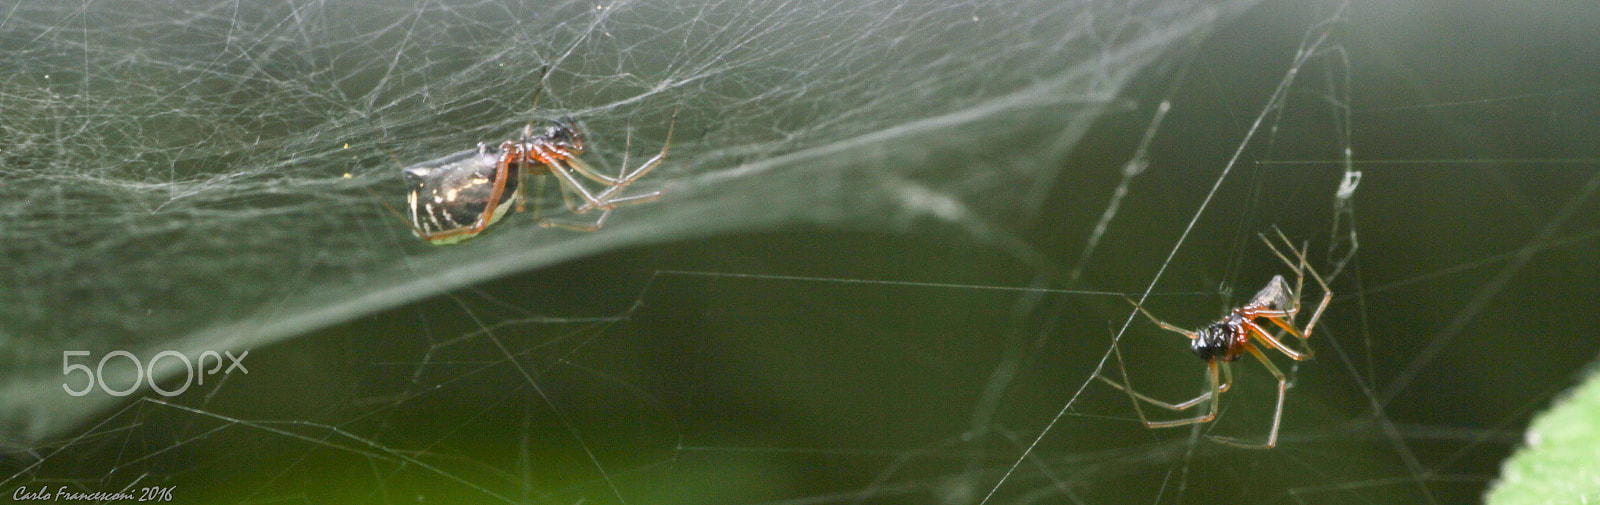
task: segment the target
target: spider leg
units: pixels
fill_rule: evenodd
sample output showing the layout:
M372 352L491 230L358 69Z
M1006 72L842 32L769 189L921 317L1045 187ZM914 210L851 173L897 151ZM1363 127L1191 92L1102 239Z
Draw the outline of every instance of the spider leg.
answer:
M607 194L617 192L659 165L669 152L679 110L675 109L670 121L666 142L660 152L631 174L627 172L631 150L631 130L625 138L624 157L618 176L612 177L602 174L582 160L575 157L568 158L571 167L574 171L587 178L611 186L602 195L602 201Z
M603 203L592 203L588 207L607 208L614 207L616 203L616 196L629 185L661 164L669 152L679 110L675 108L669 124L669 128L665 142L660 152L631 173L624 172L611 187L602 192L600 199ZM626 159L623 166L626 171Z
M523 157L523 151L510 141L506 141L502 146L503 155L496 165L495 181L484 210L473 227L462 230L435 235L431 237L445 237L460 234L474 235L481 232L489 226L504 195L504 191L511 163L517 158Z
M651 193L613 198L609 200L612 206L618 206L645 203L657 200L663 193L662 191L656 191Z
M1300 262L1293 262L1285 255L1264 235L1258 235L1262 240L1276 256L1295 271L1297 275L1296 285L1293 298L1294 302L1289 318L1298 313L1301 303L1304 278L1308 273L1323 291L1324 295L1317 308L1301 333L1302 338L1309 338L1316 324L1330 302L1332 297L1331 290L1325 280L1309 265L1305 255L1308 245L1297 250L1281 230L1274 227L1277 236Z
M561 228L575 231L590 232L599 230L603 224L603 219L594 223L584 224L561 221L550 218L546 218L539 221L540 226L548 228Z
M564 160L551 160L547 163L550 168L551 173L555 175L562 184L563 189L581 197L585 203L579 207L568 206L575 213L585 213L589 208L599 207L603 202L599 199L573 175L572 166L583 163L577 158L571 158Z
M573 200L572 195L573 191L569 191L559 175L554 175L557 169L552 167L550 170L552 176L558 178L558 192L561 197L563 205L570 211L576 212L578 207Z
M1133 395L1137 399L1153 405L1174 411L1184 411L1212 397L1212 393L1208 391L1194 398L1175 404L1166 402L1135 391L1130 386L1113 380L1100 374L1096 374L1095 377L1110 386ZM1229 391L1232 385L1231 369L1222 365L1221 370L1224 377L1224 381L1219 388L1218 393Z
M1231 384L1231 372L1226 362L1208 361L1207 375L1210 386L1210 390L1190 402L1206 400L1209 406L1206 413L1192 418L1164 421L1150 421L1146 419L1142 419L1147 428L1155 429L1176 427L1209 422L1215 419L1218 414L1220 402L1216 401L1223 389L1219 379L1219 369L1228 371Z
M1313 270L1308 267L1307 270L1324 290L1324 295L1317 308L1313 313L1312 317L1308 321L1303 332L1304 338L1309 338L1316 324L1331 301L1332 295L1323 279Z
M618 171L617 177L619 180L627 176L627 169L631 155L631 143L632 131L631 120L627 124L623 153L623 159ZM675 125L676 111L675 109L672 126L669 126L669 131L667 143L670 144L671 137L670 130Z
M532 159L528 152L522 151L519 154L519 165L517 177L517 182L515 211L521 214L525 209L526 198L527 175L532 164L530 162ZM528 146L528 137L530 133L531 123L529 127L525 127L521 146ZM510 168L509 163L506 168Z
M576 157L566 157L564 159L569 167L575 172L593 181L610 186L617 184L620 178L611 177L600 173L581 159ZM626 153L624 162L626 164Z
M1184 335L1192 340L1198 338L1198 334L1192 331L1181 328L1158 319L1136 302L1124 296L1123 299L1135 308L1153 322L1166 330Z
M1276 325L1292 335L1302 340L1308 337L1292 325L1293 311L1279 311L1259 310L1252 313L1256 317L1262 317L1266 318Z
M603 224L604 219L609 212L603 213L600 219L594 222L586 223L578 223L565 221L547 217L541 215L543 207L536 205L534 212L534 219L540 226L548 228L554 227L578 231L592 232L598 230ZM546 177L541 176L536 178L535 196L542 198L546 192L545 187ZM562 188L557 190L561 195L564 203L570 210L575 208L567 192Z
M1167 403L1137 392L1127 383L1127 373L1125 363L1117 346L1113 343L1113 351L1118 361L1118 366L1123 375L1124 383L1119 383L1105 377L1097 372L1095 377L1111 386L1127 393L1138 417L1147 428L1167 428L1209 422L1217 417L1219 405L1214 399L1231 387L1233 380L1230 367L1224 362L1208 361L1207 376L1210 387L1208 391L1192 399L1175 404ZM1175 411L1183 411L1211 399L1207 413L1191 418L1165 421L1152 421L1145 415L1140 403L1142 401L1160 407ZM1221 374L1226 376L1225 380L1219 382L1219 369Z
M660 191L636 197L622 198L618 196L627 186L659 165L670 151L671 137L675 129L676 110L669 128L668 137L661 151L639 168L618 178L613 179L597 173L585 162L575 157L549 163L552 172L560 178L566 188L582 196L585 202L582 206L572 209L576 213L585 213L594 209L609 210L619 205L639 203L643 203L659 196ZM592 179L611 181L608 188L597 195L592 193L572 175L573 171Z
M1275 232L1289 250L1294 253L1299 262L1292 261L1278 249L1268 237L1264 234L1258 234L1258 236L1269 248L1276 256L1292 269L1300 273L1306 264L1306 260L1303 251L1295 249L1292 242L1283 233L1280 229L1274 227Z
M1312 359L1312 353L1308 350L1302 352L1293 350L1276 338L1272 336L1256 323L1247 320L1244 325L1249 333L1257 339L1282 352L1289 357L1297 361L1302 361Z
M660 196L660 191L644 195L621 197L620 193L629 185L659 165L669 152L678 112L675 108L669 128L667 139L659 153L633 172L626 172L626 151L622 174L615 178L600 174L578 157L564 157L542 152L537 153L532 156L546 165L562 184L564 199L569 192L580 196L585 203L573 208L571 200L566 200L569 209L576 214L583 214L596 209L604 211L598 222L603 222L611 210L620 205L644 203ZM607 188L596 194L583 184L574 173L589 179L607 184ZM627 142L631 145L631 134Z
M546 178L541 176L536 179L536 186L533 192L535 198L543 199L545 192L545 186ZM542 206L537 204L536 203L532 218L537 222L543 222L544 218L541 217L542 211ZM562 197L565 197L564 192Z
M680 109L675 107L674 111L669 121L669 127L664 144L660 152L631 173L626 173L626 151L622 171L619 175L618 189L627 185L641 177L659 165L669 153L672 139L675 129L676 121ZM624 144L631 143L631 134L629 140Z
M533 116L537 109L544 87L544 82L550 68L548 64L542 67L537 82L537 86L531 101L532 102L529 113L530 121L524 125L520 146L530 146L529 139L532 135ZM518 173L517 201L515 209L518 213L525 211L525 191L527 174L532 156L529 152L523 151L520 157L522 165Z
M609 189L598 196L590 192L572 173L567 164L583 163L577 158L570 158L564 161L555 161L548 164L550 171L557 179L561 186L563 201L567 208L575 214L584 214L597 208L602 210L600 217L592 224L578 224L558 221L547 218L540 222L543 227L558 227L580 231L596 231L601 227L614 208L619 205L647 202L659 196L660 192L619 198L612 196L613 192ZM570 197L574 193L585 202L579 207Z
M1305 272L1309 267L1305 254L1308 244L1299 249L1294 248L1292 242L1283 234L1282 230L1274 226L1274 230L1278 238L1284 242L1286 248L1295 255L1299 262L1292 261L1285 255L1263 234L1257 234L1274 254L1295 272L1297 277L1293 294L1293 302L1291 310L1298 313L1302 296Z
M1313 353L1309 345L1308 336L1301 332L1292 325L1292 314L1284 315L1268 311L1257 312L1256 316L1265 318L1270 321L1276 326L1284 330L1288 333L1298 338L1301 343L1302 350L1297 352L1305 355L1309 360ZM1283 339L1277 339L1281 343ZM1261 333L1266 334L1263 330Z
M1284 375L1256 346L1247 343L1243 346L1253 356L1262 363L1278 382L1278 392L1272 427L1264 444L1248 442L1235 438L1214 436L1209 438L1216 442L1235 447L1251 449L1269 449L1275 447L1279 430L1287 387L1287 381Z
M525 211L525 204L527 200L525 191L526 183L526 170L519 170L518 178L518 182L515 199L516 199L515 208L515 212L520 213Z

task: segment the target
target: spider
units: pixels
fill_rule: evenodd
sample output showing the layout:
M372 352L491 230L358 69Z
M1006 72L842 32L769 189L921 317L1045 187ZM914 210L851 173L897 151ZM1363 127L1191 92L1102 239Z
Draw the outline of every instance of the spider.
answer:
M621 196L628 186L659 165L669 152L678 113L674 110L665 142L660 152L632 172L627 171L627 146L631 146L631 134L625 144L623 168L615 178L601 173L577 157L584 152L584 134L571 118L556 119L536 133L532 121L525 126L519 139L503 141L497 148L480 142L476 150L463 152L404 168L402 174L407 187L408 214L404 217L417 237L436 245L454 244L476 236L503 217L511 208L523 212L526 199L523 194L527 175L554 175L559 185L564 205L575 214L585 214L596 209L601 210L600 217L591 224L572 224L539 217L540 208L535 208L535 220L545 227L557 226L582 231L597 231L616 206L648 202L660 197L661 191L638 195ZM574 173L606 187L597 193L585 186ZM536 194L542 194L544 178L540 178ZM584 202L574 206L574 194Z
M1305 246L1297 251L1280 230L1277 234L1298 262L1289 260L1265 235L1258 235L1273 253L1296 273L1297 279L1292 291L1282 275L1276 275L1244 305L1231 310L1219 320L1195 331L1187 330L1160 320L1134 301L1124 298L1150 320L1164 329L1189 337L1191 351L1207 363L1208 391L1192 399L1176 404L1167 403L1137 392L1127 382L1127 371L1119 350L1113 345L1123 377L1121 384L1097 373L1096 377L1114 387L1127 393L1140 419L1147 428L1167 428L1210 422L1218 416L1218 398L1233 385L1230 363L1247 353L1257 359L1277 380L1277 400L1271 429L1264 443L1254 443L1227 437L1210 436L1217 442L1241 448L1267 449L1276 446L1287 386L1285 375L1271 362L1252 339L1277 350L1296 361L1309 360L1313 355L1306 342L1332 297L1326 282L1307 264ZM1303 281L1308 273L1325 293L1303 330L1295 328L1294 319L1300 310ZM1184 411L1203 402L1209 403L1208 412L1199 416L1177 420L1151 421L1144 414L1140 401L1174 411ZM1290 348L1263 326L1261 318L1300 340L1304 350L1297 351Z

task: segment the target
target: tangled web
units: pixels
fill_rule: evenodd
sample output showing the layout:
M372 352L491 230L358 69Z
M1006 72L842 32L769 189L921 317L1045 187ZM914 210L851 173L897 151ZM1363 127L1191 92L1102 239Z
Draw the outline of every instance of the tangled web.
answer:
M1597 239L1593 153L1550 153L1550 139L1507 139L1503 145L1405 150L1360 135L1423 111L1472 117L1503 101L1592 119L1595 90L1568 83L1527 90L1498 87L1353 105L1362 91L1345 36L1353 14L1341 3L1259 7L1252 1L732 2L287 2L16 4L1 15L1 249L0 485L106 493L172 485L180 502L835 503L1364 502L1455 503L1482 488L1525 416L1560 390L1462 389L1496 406L1450 418L1413 415L1453 401L1430 386L1515 294L1582 298L1585 288L1538 282ZM658 151L678 110L672 153L635 191L663 191L660 201L618 210L597 233L552 230L516 214L462 246L430 247L382 206L402 201L398 167L513 137L530 119L566 115L583 121L589 163L611 174ZM1256 437L1271 418L1267 373L1241 365L1219 421L1172 431L1139 426L1121 393L1096 381L1117 345L1139 390L1167 399L1192 397L1203 368L1119 299L1130 296L1179 326L1193 327L1246 297L1283 268L1254 238L1275 226L1305 245L1337 294L1310 364L1294 366L1282 446L1262 453L1207 444L1206 435ZM1511 195L1486 213L1514 216L1521 231L1486 249L1407 247L1409 229L1384 218L1414 212L1415 187L1456 188L1438 198ZM240 359L248 373L209 376L182 395L162 394L197 374L164 351L195 358L209 351ZM92 388L80 397L81 373L63 378L63 361L88 364ZM1545 378L1574 368L1580 356L1539 368ZM1421 257L1400 269L1372 251ZM1482 243L1441 232L1429 244ZM1550 191L1509 173L1551 178Z
M800 222L900 225L922 218L965 219L1017 208L1012 192L1025 192L1056 168L1034 162L1060 155L1138 67L1242 5L1085 4L1065 5L836 2L804 6L774 3L428 3L151 5L109 2L79 10L16 4L5 18L5 137L5 321L7 373L4 406L6 432L33 440L77 419L88 400L56 406L59 350L247 348L501 275L621 247ZM455 250L420 247L364 190L398 198L398 171L388 153L413 163L510 137L526 122L543 65L552 68L540 114L566 114L585 120L596 166L618 166L628 131L638 147L663 141L668 115L681 105L679 143L669 163L639 186L670 193L662 204L616 217L604 234L578 235L540 229L528 220L499 227L494 240Z

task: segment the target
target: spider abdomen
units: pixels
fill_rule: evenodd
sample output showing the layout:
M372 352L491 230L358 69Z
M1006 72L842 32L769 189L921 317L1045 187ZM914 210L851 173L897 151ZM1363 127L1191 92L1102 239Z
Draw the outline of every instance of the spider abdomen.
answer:
M489 224L499 219L516 200L519 181L515 171L521 168L517 163L506 164L507 175L499 174L504 147L495 150L481 145L477 150L465 151L405 168L401 173L407 187L408 217L418 235L436 244L454 243L472 237L477 233L448 233L454 230L468 229L487 218ZM423 234L439 234L438 238L429 238ZM501 186L496 190L497 180Z

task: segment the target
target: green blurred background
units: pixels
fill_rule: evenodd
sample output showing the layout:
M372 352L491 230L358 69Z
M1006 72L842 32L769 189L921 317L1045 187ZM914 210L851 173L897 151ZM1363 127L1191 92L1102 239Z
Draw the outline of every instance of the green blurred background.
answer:
M251 350L248 375L162 403L136 403L79 435L6 456L12 486L65 485L95 490L173 484L184 503L977 503L994 490L990 503L1470 503L1489 485L1531 416L1551 403L1596 356L1600 209L1593 195L1600 176L1600 51L1594 6L1435 2L1356 3L1342 19L1303 2L1269 2L1225 22L1140 71L1064 159L1040 157L1055 178L1041 195L1022 184L1014 197L1037 205L994 221L995 235L928 218L902 226L794 221L744 232L636 245L494 279ZM1276 227L1311 246L1313 266L1328 268L1339 148L1348 144L1363 177L1353 199L1356 256L1333 282L1334 301L1312 340L1318 359L1294 366L1279 448L1252 452L1206 443L1201 434L1259 438L1271 423L1271 379L1261 367L1242 361L1219 421L1191 429L1149 430L1139 425L1125 396L1090 379L1132 310L1117 295L1141 293L1164 267L1147 307L1168 321L1190 329L1209 322L1285 271L1255 237ZM1202 368L1181 339L1137 318L1122 336L1121 348L1139 390L1167 399L1189 398L1203 387ZM1286 71L1295 49L1320 19L1335 22L1334 36L1230 172L1181 245L1175 245ZM1174 107L1153 138L1149 168L1135 179L1079 280L1067 280L1162 99ZM717 138L689 127L683 145Z

